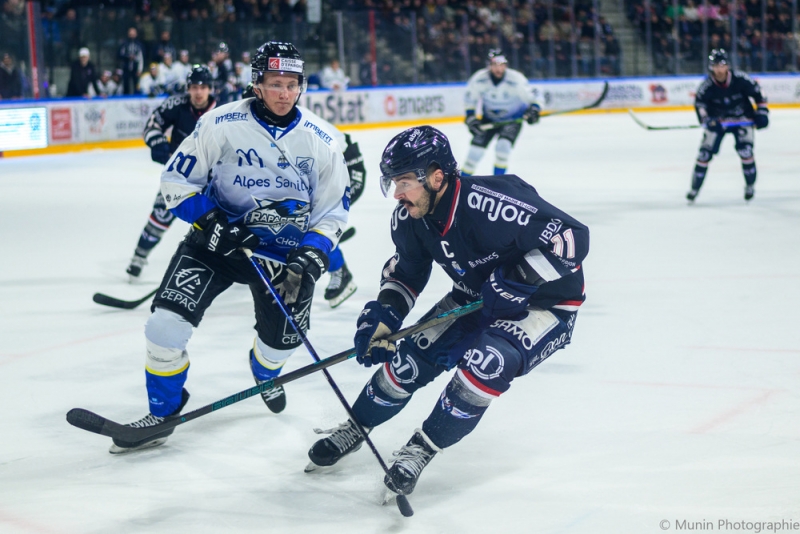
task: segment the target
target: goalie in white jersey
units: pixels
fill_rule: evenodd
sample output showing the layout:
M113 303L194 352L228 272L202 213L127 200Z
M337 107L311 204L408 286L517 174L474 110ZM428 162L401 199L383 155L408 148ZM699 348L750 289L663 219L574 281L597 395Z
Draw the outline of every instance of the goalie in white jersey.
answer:
M507 60L500 50L494 49L488 53L488 66L475 72L469 79L465 96L466 124L473 137L466 160L462 167L461 174L465 176L473 175L489 144L496 135L494 175L505 175L513 146L521 130L523 120L532 125L538 122L541 107L536 101L531 87L526 77L520 72L507 67ZM480 102L482 109L482 119L476 117L476 108Z
M336 245L347 221L350 200L349 177L342 152L329 126L312 113L296 105L305 86L304 63L294 45L270 41L259 48L252 61L255 96L219 107L201 117L192 135L186 138L169 160L162 175L162 193L171 211L194 226L173 257L154 299L146 328L146 381L150 413L130 426L150 426L179 415L189 396L184 386L189 366L187 343L213 299L234 283L249 284L254 299L257 336L248 359L257 384L275 378L301 339L268 293L254 268L240 249L251 249L267 271L301 329L307 331L314 285L328 267L328 254ZM119 453L161 445L172 432L172 428L142 442L114 442L110 452ZM287 400L282 385L261 394L272 413L284 410Z

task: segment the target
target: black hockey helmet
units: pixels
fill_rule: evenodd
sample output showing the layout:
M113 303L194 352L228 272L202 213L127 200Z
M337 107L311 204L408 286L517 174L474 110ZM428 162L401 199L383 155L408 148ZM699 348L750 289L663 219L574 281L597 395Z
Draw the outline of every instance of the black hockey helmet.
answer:
M441 169L447 179L456 175L458 170L458 165L452 153L449 141L443 133L431 126L425 125L408 129L395 136L388 144L382 153L380 165L381 175L381 189L384 196L388 196L394 178L413 171L420 183L424 183L430 170Z
M487 59L489 64L506 64L508 63L507 59L503 53L501 49L491 49L488 53Z
M195 64L187 76L186 83L187 87L194 85L211 85L212 81L212 77L209 68L205 65Z
M719 48L721 49L713 49L710 53L708 59L708 65L709 69L716 65L730 65L728 55L725 49Z
M299 75L299 84L301 88L301 93L305 91L307 82L304 70L304 61L298 50L290 43L271 41L260 46L251 60L252 74L252 80L254 84L260 83L265 73L270 72L276 72L282 74L295 74Z
M217 52L225 53L229 53L229 48L227 44L224 42L220 42L217 48Z

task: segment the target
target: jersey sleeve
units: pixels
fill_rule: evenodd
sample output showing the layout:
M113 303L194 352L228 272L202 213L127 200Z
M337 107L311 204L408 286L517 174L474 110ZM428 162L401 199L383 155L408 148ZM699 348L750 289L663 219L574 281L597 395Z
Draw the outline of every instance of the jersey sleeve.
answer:
M145 143L150 147L163 142L167 142L166 133L169 127L175 124L177 117L180 97L169 97L159 107L155 109L149 118L145 126L143 134Z
M709 81L707 78L699 87L696 93L695 100L695 109L699 122L702 123L708 116L708 89L710 85Z
M756 80L754 80L744 73L743 77L746 83L746 95L754 100L758 108L763 109L767 109L767 100L761 90L760 86Z
M392 217L392 238L396 248L395 253L385 264L381 273L380 292L377 300L383 304L391 304L404 318L413 307L418 296L427 284L431 275L433 259L423 246L421 242L414 234L411 222L405 208L399 205L395 210Z
M465 111L467 115L474 114L481 96L480 88L478 81L482 71L478 71L469 78L464 98Z
M161 190L168 208L180 218L191 223L215 206L212 200L201 193L208 183L209 173L215 163L221 159L222 149L226 144L223 133L224 129L213 129L208 122L199 120L194 132L183 141L167 163L161 177Z
M311 202L311 214L309 222L309 231L303 239L302 244L308 244L322 249L327 253L335 247L347 222L349 207L349 176L342 152L336 148L329 149L326 145L322 167L319 171L318 180ZM319 242L320 236L326 239L329 243Z
M518 236L517 243L521 250L526 250L523 260L546 282L551 282L569 275L578 271L589 250L589 228L562 211L539 199L537 204L543 217L539 218L539 223L534 228L537 232L525 232Z

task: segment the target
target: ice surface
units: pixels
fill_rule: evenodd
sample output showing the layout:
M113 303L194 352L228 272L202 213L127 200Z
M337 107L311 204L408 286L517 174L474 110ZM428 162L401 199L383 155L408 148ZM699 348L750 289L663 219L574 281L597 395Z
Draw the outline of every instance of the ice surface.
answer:
M588 300L580 312L573 342L496 400L475 432L431 462L410 500L417 515L405 520L394 507L380 507L382 473L366 446L330 473L303 474L315 427L330 428L346 417L322 375L313 375L288 385L288 410L276 417L255 397L181 426L163 447L119 458L107 454L110 439L74 428L64 421L68 409L81 406L123 423L145 415L143 326L149 310L120 311L98 306L90 300L96 290L131 300L154 289L187 225L177 222L151 257L140 284L128 286L124 272L158 187L159 166L150 162L147 150L101 151L0 161L0 532L42 533L395 532L656 533L661 521L733 521L800 520L800 316L796 304L800 298L800 152L797 141L800 110L773 110L770 128L757 133L755 151L759 174L754 201L745 204L739 159L727 137L694 207L684 201L700 137L699 130L644 132L625 114L558 116L522 130L509 168L535 185L543 197L590 226L593 243L585 267ZM394 203L382 197L377 186L379 153L399 128L354 131L368 165L368 189L350 214L358 234L342 248L360 289L338 309L331 311L321 297L327 279L318 288L309 337L322 357L351 348L355 319L363 304L377 294L380 268L392 252L388 219ZM190 343L189 411L253 385L246 359L254 335L252 303L247 289L228 290L211 308ZM402 445L430 412L449 376L420 391L403 413L371 434L385 458ZM330 370L347 397L352 400L371 374L351 360ZM407 323L414 320L448 290L450 281L438 269ZM441 126L463 160L470 140L462 123ZM689 112L642 115L652 124L683 124L695 121ZM287 363L288 371L309 364L311 358L302 347ZM478 172L491 171L493 154L488 152Z

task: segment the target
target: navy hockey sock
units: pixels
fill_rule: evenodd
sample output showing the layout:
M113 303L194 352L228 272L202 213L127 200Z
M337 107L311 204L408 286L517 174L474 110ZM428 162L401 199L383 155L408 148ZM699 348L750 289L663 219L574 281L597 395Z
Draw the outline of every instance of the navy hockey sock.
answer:
M159 243L162 238L164 233L169 227L174 219L172 219L165 223L157 222L153 222L152 217L148 221L141 234L135 251L136 255L146 258L154 247Z
M756 180L756 167L754 161L746 163L743 160L742 164L742 168L746 184L749 186L753 186Z
M702 187L708 168L708 163L698 161L695 166L693 173L691 188L694 190L698 190Z
M436 406L422 425L423 430L435 444L441 448L445 448L453 445L472 432L489 406L489 401L476 396L469 391L457 375L450 382L442 393Z
M373 376L363 389L352 407L356 417L363 426L373 428L387 421L399 413L406 406L412 395L401 389L391 381L385 363Z

